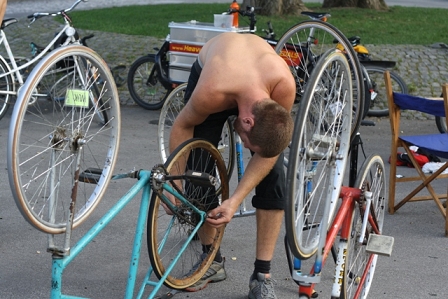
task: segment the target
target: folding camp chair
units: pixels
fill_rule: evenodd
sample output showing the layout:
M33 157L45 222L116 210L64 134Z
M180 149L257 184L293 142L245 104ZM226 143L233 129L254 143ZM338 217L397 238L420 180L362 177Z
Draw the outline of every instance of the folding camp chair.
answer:
M434 200L445 220L445 236L448 236L448 209L442 205L441 199L446 199L448 194L437 194L431 184L435 179L448 178L448 174L442 174L444 170L448 168L448 163L443 164L438 170L431 174L424 174L411 151L410 146L416 146L423 149L436 156L448 159L448 133L443 133L422 135L404 136L400 136L400 110L413 110L422 112L437 116L445 117L448 113L448 84L444 84L442 88L443 99L429 99L403 94L393 92L389 73L387 70L384 75L389 108L392 140L391 145L389 201L389 213L393 214L402 206L408 202L428 200ZM404 148L418 176L397 178L396 173L398 147ZM395 192L397 183L411 182L419 180L420 184L400 201L395 205ZM419 196L415 196L425 187L430 195Z

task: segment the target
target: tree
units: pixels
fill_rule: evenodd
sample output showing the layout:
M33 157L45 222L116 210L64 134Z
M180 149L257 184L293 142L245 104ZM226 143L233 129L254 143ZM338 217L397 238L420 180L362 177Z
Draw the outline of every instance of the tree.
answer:
M241 3L241 8L245 8L247 6L254 6L260 10L257 10L257 14L270 16L275 15L285 15L290 14L295 15L299 15L301 11L309 11L301 0L256 0L258 1L250 0L244 0L242 4Z
M339 7L354 7L371 9L380 10L387 10L388 8L384 0L324 0L322 7L324 8Z
M243 0L241 7L243 9L248 6L251 6L259 8L257 14L270 16L273 15L299 15L303 11L310 11L305 5L302 0ZM384 0L324 0L322 8L341 7L355 7L379 10L387 10L388 8Z

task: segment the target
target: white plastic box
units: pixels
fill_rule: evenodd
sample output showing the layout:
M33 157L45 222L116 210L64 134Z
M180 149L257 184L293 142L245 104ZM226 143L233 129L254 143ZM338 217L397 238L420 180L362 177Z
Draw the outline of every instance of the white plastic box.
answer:
M231 28L233 24L233 15L223 14L214 14L214 27L223 28Z
M189 43L188 42L205 44L207 41L221 33L226 32L241 32L240 28L229 27L227 28L219 27L215 27L213 23L205 23L194 21L180 23L172 22L169 23L170 33L170 39L174 41L183 41Z

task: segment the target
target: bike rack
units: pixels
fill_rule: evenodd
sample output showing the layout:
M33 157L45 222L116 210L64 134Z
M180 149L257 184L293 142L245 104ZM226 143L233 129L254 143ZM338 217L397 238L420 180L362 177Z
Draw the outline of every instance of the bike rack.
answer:
M91 228L74 246L66 251L66 254L61 254L53 251L52 260L52 277L50 299L87 299L83 297L71 296L62 294L62 275L64 270L75 258L109 223L114 217L118 215L127 204L143 189L139 213L135 232L133 249L130 261L126 291L124 298L131 299L134 292L141 250L142 238L145 228L151 193L150 181L151 175L151 171L142 170L137 173L138 182L132 186L130 190ZM150 279L153 269L151 265L137 294L136 298L142 298L144 292L147 286L154 287L148 298L154 298L157 293L183 252L182 249L166 270L166 271L159 281L151 281ZM185 248L192 239L204 220L198 223L194 231L186 241L183 248ZM117 175L113 179L125 177L130 177L127 175Z

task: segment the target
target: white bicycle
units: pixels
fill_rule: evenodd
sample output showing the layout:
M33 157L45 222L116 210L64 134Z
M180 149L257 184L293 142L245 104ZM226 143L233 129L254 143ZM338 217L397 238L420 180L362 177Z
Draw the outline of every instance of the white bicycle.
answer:
M11 49L6 35L3 29L18 22L15 18L4 19L0 29L0 44L3 44L8 57L4 57L0 55L0 119L6 114L12 102L12 98L17 95L19 90L23 86L30 69L45 55L55 48L70 44L80 44L80 40L75 28L72 26L71 21L67 13L75 8L81 2L87 2L87 0L77 0L71 7L54 13L40 13L38 12L28 16L32 24L39 18L47 16L62 16L64 20L65 24L46 47L37 49L35 44L32 43L36 49L32 50L38 52L30 59L15 56ZM55 67L54 71L63 73L64 69L67 65L61 63Z

